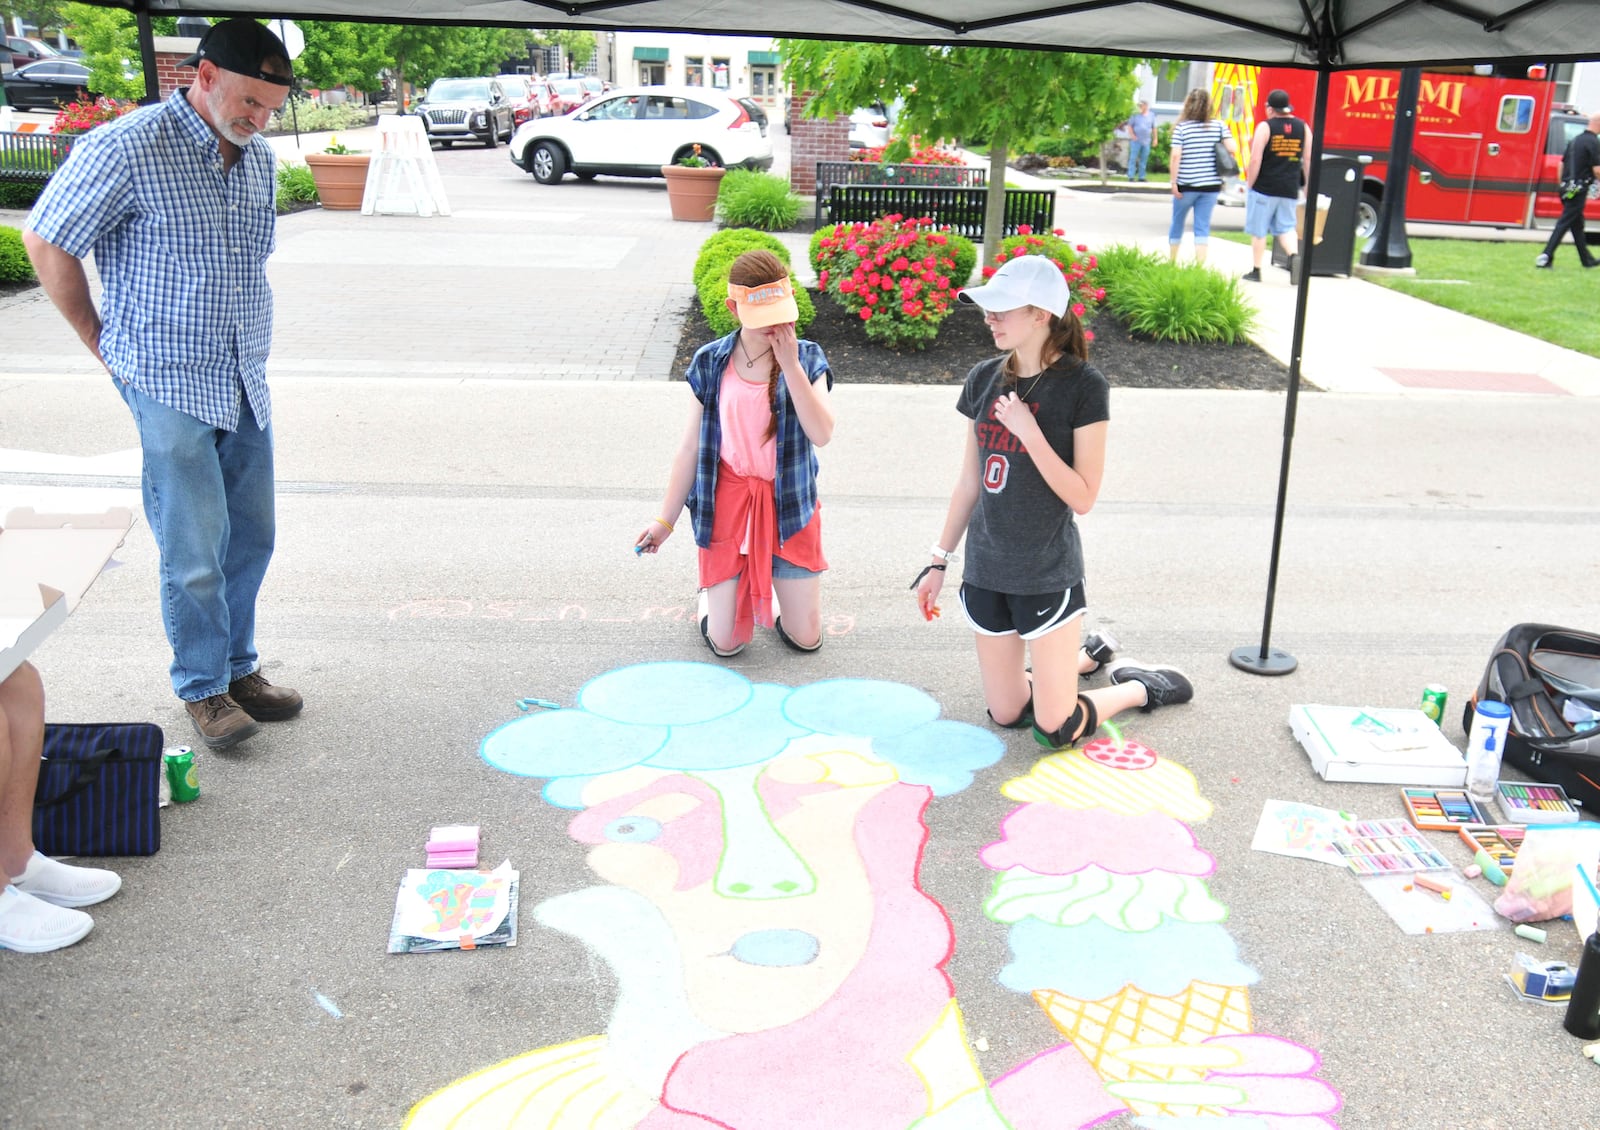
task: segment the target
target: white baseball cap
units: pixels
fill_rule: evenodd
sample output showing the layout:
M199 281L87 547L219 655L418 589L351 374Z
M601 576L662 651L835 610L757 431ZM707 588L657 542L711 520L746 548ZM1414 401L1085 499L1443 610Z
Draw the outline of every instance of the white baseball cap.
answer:
M999 313L1030 305L1049 311L1060 317L1064 317L1071 303L1070 289L1060 268L1050 259L1042 255L1021 254L1005 263L981 286L964 289L958 293L959 300L977 305L985 311Z

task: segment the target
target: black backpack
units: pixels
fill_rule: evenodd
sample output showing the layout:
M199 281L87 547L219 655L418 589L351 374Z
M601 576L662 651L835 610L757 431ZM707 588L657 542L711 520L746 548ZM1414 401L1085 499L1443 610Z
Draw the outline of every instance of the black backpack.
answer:
M1477 702L1496 701L1510 703L1512 714L1503 758L1529 774L1536 781L1557 784L1590 812L1600 812L1600 724L1580 731L1562 715L1570 700L1600 713L1600 634L1549 625L1526 623L1508 629L1495 647L1481 682L1463 714L1463 730L1469 732Z

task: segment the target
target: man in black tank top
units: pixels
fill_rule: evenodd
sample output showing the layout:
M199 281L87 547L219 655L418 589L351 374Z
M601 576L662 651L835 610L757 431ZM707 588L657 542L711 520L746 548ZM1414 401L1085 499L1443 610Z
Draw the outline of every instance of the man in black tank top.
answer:
M1303 165L1310 148L1310 132L1305 122L1294 116L1288 94L1279 88L1268 95L1268 118L1257 125L1253 136L1250 160L1246 171L1247 195L1245 230L1252 238L1253 269L1243 277L1245 281L1261 282L1260 270L1268 235L1275 236L1289 258L1292 282L1297 282L1297 256L1296 207L1303 180Z

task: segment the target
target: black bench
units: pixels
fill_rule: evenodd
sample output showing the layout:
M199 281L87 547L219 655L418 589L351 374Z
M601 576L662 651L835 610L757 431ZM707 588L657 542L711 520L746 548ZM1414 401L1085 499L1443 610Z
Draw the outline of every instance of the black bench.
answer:
M11 132L0 132L0 181L18 181L43 184L65 160L70 151L77 135L67 134Z
M984 217L989 189L985 187L958 187L834 184L828 189L828 216L831 223L869 223L885 215L897 213L909 218L930 217L937 227L945 227L976 240L984 237ZM1040 235L1054 230L1055 190L1006 189L1002 235L1016 235L1024 225Z
M961 187L980 187L987 184L987 169L941 165L883 164L860 162L817 162L816 169L814 223L818 228L825 222L824 213L828 205L828 190L834 185L861 184L890 185L923 185ZM826 222L836 222L830 213Z

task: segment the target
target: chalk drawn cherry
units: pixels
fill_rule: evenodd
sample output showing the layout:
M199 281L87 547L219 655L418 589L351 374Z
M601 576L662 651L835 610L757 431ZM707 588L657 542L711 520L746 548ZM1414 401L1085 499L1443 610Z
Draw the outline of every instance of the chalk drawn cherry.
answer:
M1154 767L1158 760L1156 753L1139 742L1108 737L1100 737L1086 744L1082 749L1083 754L1092 761L1111 769L1140 770Z

